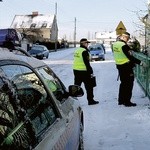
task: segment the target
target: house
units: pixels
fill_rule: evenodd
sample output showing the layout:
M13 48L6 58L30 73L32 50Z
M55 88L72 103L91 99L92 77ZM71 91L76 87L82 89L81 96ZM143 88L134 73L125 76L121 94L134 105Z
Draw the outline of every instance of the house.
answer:
M27 35L29 39L32 39L32 41L37 41L35 40L42 41L48 41L53 42L57 41L58 33L58 29L57 24L56 15L50 15L38 14L38 12L32 12L32 14L28 15L15 15L15 16L10 27L15 29L24 35L24 37L27 37Z
M95 37L97 42L98 41L99 41L106 44L110 44L115 41L116 41L117 36L115 30L114 32L108 31L110 32L96 32Z

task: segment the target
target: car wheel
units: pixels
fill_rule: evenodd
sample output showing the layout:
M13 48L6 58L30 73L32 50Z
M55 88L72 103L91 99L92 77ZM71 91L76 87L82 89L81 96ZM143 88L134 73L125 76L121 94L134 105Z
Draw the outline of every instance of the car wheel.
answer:
M40 58L41 61L44 57L44 55L41 55Z
M48 60L49 55L47 55L46 57Z

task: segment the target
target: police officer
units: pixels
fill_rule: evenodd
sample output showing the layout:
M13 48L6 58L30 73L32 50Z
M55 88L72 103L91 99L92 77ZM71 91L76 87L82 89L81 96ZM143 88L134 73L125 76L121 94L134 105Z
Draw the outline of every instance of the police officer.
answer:
M118 99L118 105L124 105L128 107L132 106L136 106L136 103L132 103L131 101L133 85L134 81L134 74L133 69L135 65L136 64L143 65L143 61L142 63L139 59L136 59L132 54L132 52L130 48L127 44L127 43L130 38L130 34L127 32L124 32L120 38L120 40L116 41L113 45L114 58L115 60L116 66L118 70L121 83L120 83Z
M94 100L93 87L92 83L90 82L91 80L91 75L93 74L93 70L90 64L90 58L89 51L87 47L88 47L88 43L91 43L85 38L84 38L80 40L80 46L79 48L75 50L74 55L73 69L74 75L74 84L77 85L81 86L81 85L83 81L86 91L87 95L88 105L92 105L100 103L99 102Z

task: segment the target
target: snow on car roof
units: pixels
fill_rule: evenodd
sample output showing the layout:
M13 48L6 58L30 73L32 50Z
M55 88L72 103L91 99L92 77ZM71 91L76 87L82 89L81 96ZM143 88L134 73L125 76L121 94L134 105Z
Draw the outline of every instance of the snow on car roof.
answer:
M13 60L11 61L15 60L24 62L28 64L34 68L35 68L46 65L44 62L33 57L26 56L22 54L23 55L18 54L14 54L14 53L9 51L8 49L4 48L0 48L0 61L5 60Z

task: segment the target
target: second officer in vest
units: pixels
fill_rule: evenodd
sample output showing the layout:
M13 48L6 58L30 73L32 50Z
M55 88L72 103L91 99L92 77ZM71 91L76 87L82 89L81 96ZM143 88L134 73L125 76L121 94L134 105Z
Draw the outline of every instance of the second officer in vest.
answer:
M134 81L134 74L133 69L136 63L137 64L141 65L144 63L134 57L130 48L127 44L127 43L130 38L130 34L127 32L125 32L120 38L120 40L119 40L113 44L113 48L115 63L116 61L116 66L118 70L121 83L120 83L118 99L118 105L122 105L122 104L128 107L132 106L136 106L136 103L132 103L131 101L133 85Z
M93 70L90 64L90 58L89 51L87 47L88 47L88 43L91 43L86 39L84 38L80 40L80 46L79 48L75 50L74 55L73 69L74 75L74 84L77 85L81 86L81 85L83 81L86 91L87 95L88 105L92 105L100 103L99 102L94 100L93 87L93 86L90 81L91 79L91 75L93 74Z

